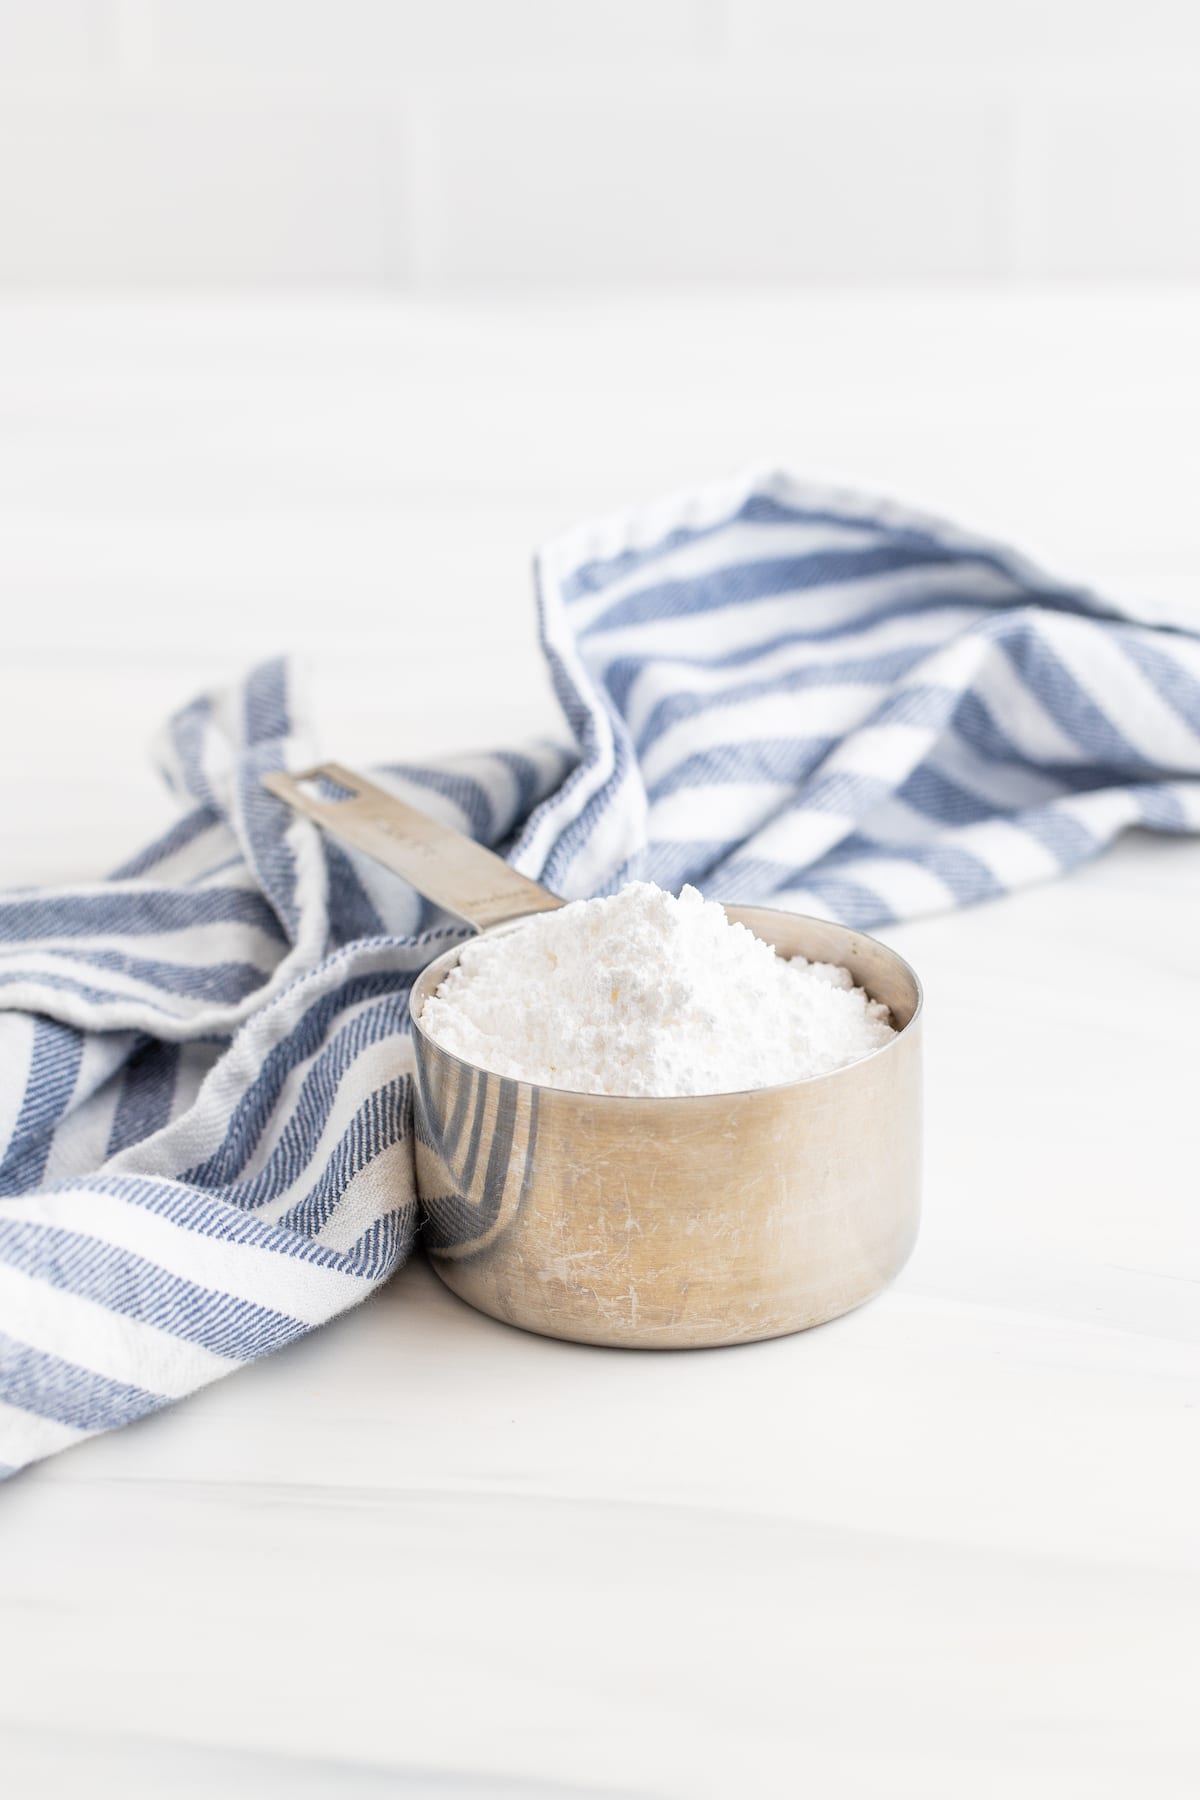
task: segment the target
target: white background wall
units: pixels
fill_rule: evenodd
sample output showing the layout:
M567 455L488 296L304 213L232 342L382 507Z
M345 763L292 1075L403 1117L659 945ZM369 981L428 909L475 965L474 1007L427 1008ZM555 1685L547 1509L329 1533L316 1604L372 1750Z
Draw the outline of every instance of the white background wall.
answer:
M494 284L830 279L1181 277L1200 275L1200 4L1187 0L0 0L0 284L11 287L345 283L416 287Z

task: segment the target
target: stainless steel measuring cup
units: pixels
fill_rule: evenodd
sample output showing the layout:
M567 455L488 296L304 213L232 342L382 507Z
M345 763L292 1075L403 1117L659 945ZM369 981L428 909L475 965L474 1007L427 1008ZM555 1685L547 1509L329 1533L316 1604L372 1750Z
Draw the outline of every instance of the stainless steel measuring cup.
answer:
M444 1051L420 1026L421 1009L461 954L458 945L428 965L411 993L416 1072L416 1170L430 1260L446 1286L486 1314L544 1335L604 1345L665 1349L725 1345L782 1335L830 1320L876 1295L902 1267L915 1241L919 1212L921 1112L921 989L913 970L897 954L859 931L802 915L730 904L724 910L784 955L841 964L871 996L889 1006L898 1035L872 1054L831 1074L740 1093L659 1098L584 1094L501 1077ZM488 851L335 763L292 776L274 772L262 778L273 793L407 879L418 891L481 930L519 929L519 920L563 903ZM299 784L323 777L347 793L345 799L325 800Z

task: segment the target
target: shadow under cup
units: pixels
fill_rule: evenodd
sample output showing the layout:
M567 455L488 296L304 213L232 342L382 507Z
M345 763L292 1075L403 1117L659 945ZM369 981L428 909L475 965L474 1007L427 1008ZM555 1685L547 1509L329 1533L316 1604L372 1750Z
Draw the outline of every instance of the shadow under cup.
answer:
M834 1318L876 1295L904 1265L915 1240L919 1216L921 1137L921 990L908 963L874 939L844 926L768 909L726 906L726 912L784 955L843 965L868 993L888 1006L898 1035L870 1055L831 1074L740 1093L660 1098L581 1094L515 1080L478 1068L445 1051L420 1028L420 1010L460 954L459 945L426 968L413 989L416 1066L416 1173L424 1217L423 1240L442 1282L474 1307L500 1320L544 1335L601 1345L638 1348L687 1348L735 1344L792 1333Z

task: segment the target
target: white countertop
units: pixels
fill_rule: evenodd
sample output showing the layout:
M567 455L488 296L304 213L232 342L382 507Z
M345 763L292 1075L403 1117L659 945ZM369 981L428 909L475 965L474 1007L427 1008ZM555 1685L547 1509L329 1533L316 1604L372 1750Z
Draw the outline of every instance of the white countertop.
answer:
M914 1259L890 1292L858 1314L798 1338L714 1353L615 1353L531 1338L470 1312L417 1263L356 1315L160 1416L40 1466L0 1490L0 1771L11 1795L579 1795L1057 1800L1192 1796L1200 1780L1196 1695L1200 1209L1196 1126L1200 844L1135 836L1073 880L884 934L918 966L929 992L926 1220ZM350 762L507 741L556 726L533 640L529 550L573 519L762 459L908 500L999 536L1154 616L1200 621L1200 295L1184 292L1011 296L963 291L881 298L758 296L524 303L9 304L0 309L0 789L5 883L99 873L170 819L144 741L173 705L260 654L291 647L310 657L319 748Z

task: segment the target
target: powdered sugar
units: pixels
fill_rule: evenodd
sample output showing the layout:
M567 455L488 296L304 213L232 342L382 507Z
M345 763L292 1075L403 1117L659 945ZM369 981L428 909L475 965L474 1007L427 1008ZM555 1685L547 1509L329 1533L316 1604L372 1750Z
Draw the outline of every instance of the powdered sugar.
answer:
M870 1053L894 1036L886 1006L870 999L843 968L781 956L689 886L677 898L651 884L634 882L613 897L577 902L469 943L419 1017L422 1027L435 1041L460 1058L503 1075L575 1091L631 1095L675 1095L740 1091L828 1073Z

